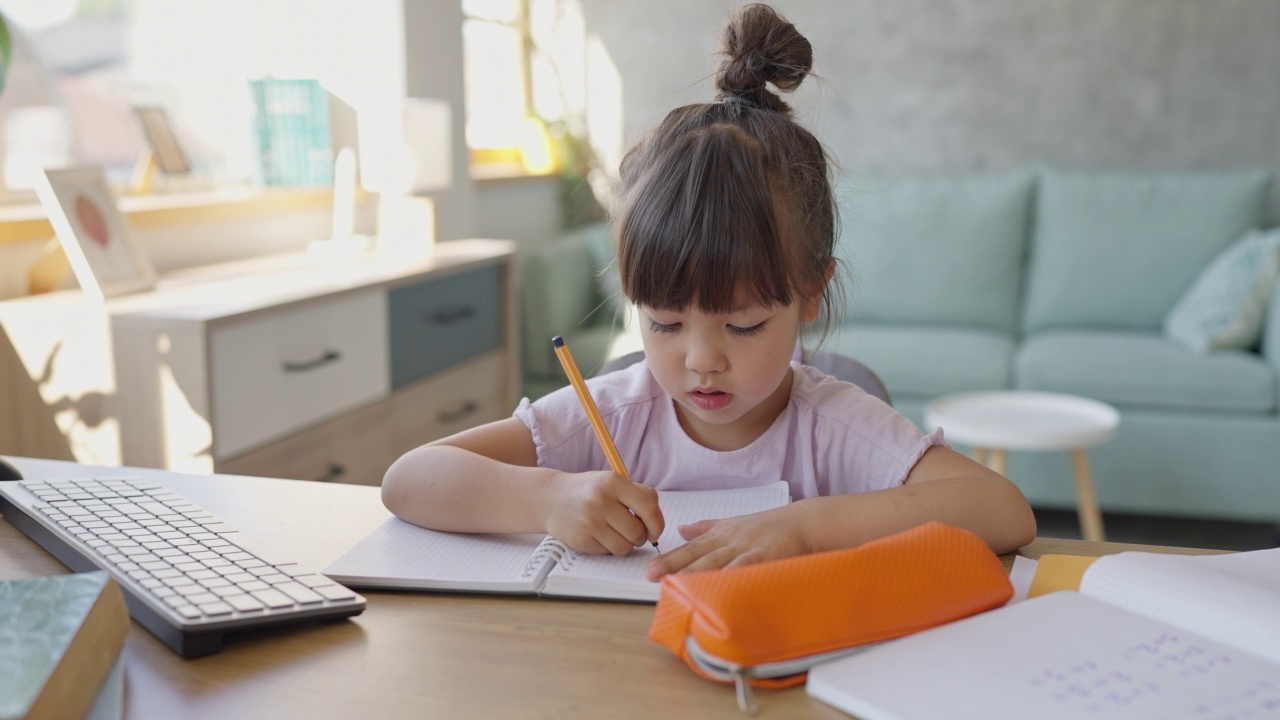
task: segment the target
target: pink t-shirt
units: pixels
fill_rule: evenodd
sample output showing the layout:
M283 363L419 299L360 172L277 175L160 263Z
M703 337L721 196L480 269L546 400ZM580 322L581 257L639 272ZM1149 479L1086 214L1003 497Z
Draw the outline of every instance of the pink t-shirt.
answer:
M916 462L929 447L944 444L941 429L927 435L894 409L851 383L840 381L812 367L793 362L793 385L790 403L766 432L745 448L725 452L708 449L690 439L679 423L671 400L642 361L616 372L586 381L598 408L633 481L662 490L693 490L760 486L781 479L789 482L792 499L872 491L900 486ZM565 387L533 402L523 399L514 414L530 429L535 443L539 466L574 472L608 469L608 463L572 387Z

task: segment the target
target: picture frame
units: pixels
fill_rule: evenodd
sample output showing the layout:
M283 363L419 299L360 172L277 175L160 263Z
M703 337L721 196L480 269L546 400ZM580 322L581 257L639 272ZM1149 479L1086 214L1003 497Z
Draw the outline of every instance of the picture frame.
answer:
M157 167L167 175L177 175L186 174L191 171L190 161L175 132L165 108L158 106L135 106L134 111L141 125Z
M156 276L153 266L141 249L127 219L119 209L101 168L95 165L45 170L36 186L37 193L77 279L85 294L97 300L155 288Z

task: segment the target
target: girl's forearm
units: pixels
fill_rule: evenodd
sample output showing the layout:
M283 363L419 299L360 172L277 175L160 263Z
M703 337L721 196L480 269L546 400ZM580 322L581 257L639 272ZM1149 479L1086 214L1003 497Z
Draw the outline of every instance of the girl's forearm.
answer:
M398 459L387 471L382 486L382 498L385 506L401 519L431 529L460 532L528 533L545 532L544 488L556 471L544 468L510 465L460 448L443 445L431 445L417 448Z
M1001 478L961 477L909 484L896 488L868 493L811 498L795 503L804 515L803 524L812 550L817 551L850 547L914 527L932 520L975 532L997 553L1010 552L1031 542L1035 535L1035 520L1021 492L1010 482Z

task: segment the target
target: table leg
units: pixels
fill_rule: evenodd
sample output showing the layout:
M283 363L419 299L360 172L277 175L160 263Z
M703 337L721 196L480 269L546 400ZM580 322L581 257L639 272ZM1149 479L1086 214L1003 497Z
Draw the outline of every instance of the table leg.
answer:
M986 463L988 467L1002 475L1006 475L1007 465L1007 451L1003 449L989 449Z
M988 451L986 448L978 447L974 447L973 450L972 456L975 461L986 466L987 462Z
M1079 518L1083 537L1086 541L1104 541L1104 534L1102 518L1096 497L1085 448L1076 448L1071 451L1074 465Z

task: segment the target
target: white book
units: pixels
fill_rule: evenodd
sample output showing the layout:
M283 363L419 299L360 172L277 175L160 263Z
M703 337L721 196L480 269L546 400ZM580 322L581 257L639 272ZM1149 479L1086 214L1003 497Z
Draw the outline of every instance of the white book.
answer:
M1280 548L1226 555L1186 556L1131 552L1098 558L1085 573L1078 592L1055 592L920 633L812 669L806 685L809 695L865 720L912 720L930 718L998 720L1009 718L1043 720L1169 718L1260 720L1280 718Z
M645 578L646 565L657 553L651 545L636 548L628 556L592 555L573 552L549 535L497 535L452 533L428 530L392 517L322 572L333 579L351 587L544 595L657 602L661 585ZM758 488L700 491L659 491L659 503L667 525L657 544L665 553L684 545L677 526L707 519L721 519L781 507L789 502L789 485L781 481Z

